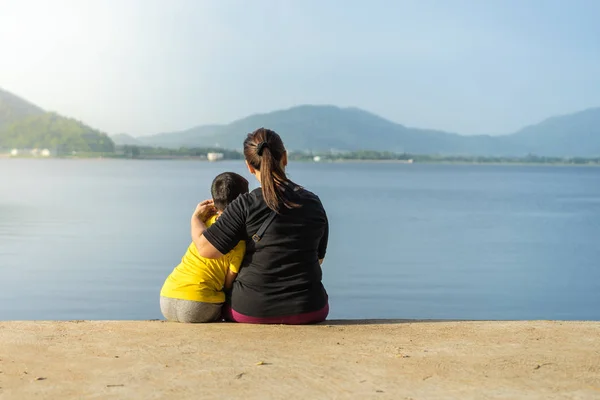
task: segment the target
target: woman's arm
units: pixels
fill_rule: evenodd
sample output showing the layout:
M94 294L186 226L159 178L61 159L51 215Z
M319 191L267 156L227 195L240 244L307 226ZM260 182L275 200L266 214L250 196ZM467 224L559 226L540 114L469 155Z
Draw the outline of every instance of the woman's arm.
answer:
M192 240L195 245L199 255L206 258L213 259L219 258L224 255L209 242L206 239L203 235L207 228L204 222L206 220L216 213L212 200L206 200L198 204L191 218L191 236Z
M197 249L200 256L213 259L222 257L232 251L239 242L247 239L246 224L245 225L246 213L243 194L226 207L214 224L207 228L202 222L209 208L216 212L212 200L205 201L199 204L195 213L192 218L192 239ZM200 216L199 220L194 216Z

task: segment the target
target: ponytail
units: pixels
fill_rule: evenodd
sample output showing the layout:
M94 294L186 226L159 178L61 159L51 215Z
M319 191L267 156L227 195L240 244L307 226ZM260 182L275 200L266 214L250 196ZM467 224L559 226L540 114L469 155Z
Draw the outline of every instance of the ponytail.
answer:
M282 206L289 208L297 208L299 205L291 201L286 194L286 187L291 186L296 186L292 181L287 178L282 161L286 151L282 141L279 135L273 131L263 128L261 128L248 135L244 143L244 153L246 160L252 167L260 172L262 191L265 202L270 209L279 213Z

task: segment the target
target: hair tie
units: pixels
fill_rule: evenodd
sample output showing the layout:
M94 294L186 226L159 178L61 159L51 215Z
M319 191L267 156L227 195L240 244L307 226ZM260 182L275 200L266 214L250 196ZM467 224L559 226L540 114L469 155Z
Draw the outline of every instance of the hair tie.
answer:
M262 156L263 152L265 148L269 148L268 144L265 140L257 145L257 152L258 156Z

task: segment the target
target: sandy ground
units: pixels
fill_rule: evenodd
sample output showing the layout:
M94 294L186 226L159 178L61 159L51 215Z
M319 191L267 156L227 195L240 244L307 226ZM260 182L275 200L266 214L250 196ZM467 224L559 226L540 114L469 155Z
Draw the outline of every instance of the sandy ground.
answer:
M137 399L271 399L434 399L443 398L466 399L600 399L600 322L428 322L406 321L331 321L323 325L298 327L224 324L188 325L157 321L105 322L72 321L68 322L0 322L0 399L99 399L108 398Z

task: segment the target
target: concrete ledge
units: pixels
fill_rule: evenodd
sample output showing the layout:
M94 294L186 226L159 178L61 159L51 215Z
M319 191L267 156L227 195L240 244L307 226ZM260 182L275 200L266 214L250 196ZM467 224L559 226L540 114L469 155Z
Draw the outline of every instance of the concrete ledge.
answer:
M225 324L188 325L155 321L72 321L68 322L0 322L0 399L116 398L129 399L167 398L180 399L347 399L359 398L390 399L466 399L499 398L507 399L600 398L600 322L518 321L514 322L420 321L333 321L317 326L268 326Z

